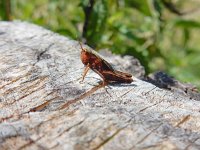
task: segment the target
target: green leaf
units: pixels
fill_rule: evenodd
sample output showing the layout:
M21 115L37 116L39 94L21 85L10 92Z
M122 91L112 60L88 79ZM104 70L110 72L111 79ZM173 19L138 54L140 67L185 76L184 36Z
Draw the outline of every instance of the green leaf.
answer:
M150 9L148 0L140 0L142 1L136 0L125 0L126 4L126 6L128 6L136 9L142 13L146 16L151 16L151 10Z
M174 24L179 27L188 28L200 28L200 22L199 22L192 20L188 20L178 19L174 21Z

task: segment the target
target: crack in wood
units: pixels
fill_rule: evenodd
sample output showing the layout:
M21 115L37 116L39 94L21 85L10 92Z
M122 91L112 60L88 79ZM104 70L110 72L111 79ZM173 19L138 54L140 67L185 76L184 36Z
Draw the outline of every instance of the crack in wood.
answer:
M52 149L55 150L57 146L61 145L59 143L58 141L56 144L51 147L48 148L48 150Z
M156 103L146 107L138 111L138 113L141 112L145 111L147 109L157 105L164 101L164 100L161 101Z
M29 89L32 89L36 87L40 84L45 82L48 78L47 76L43 76L37 79L33 82L31 83L34 83L29 86L21 90L22 91L26 93Z
M186 146L184 150L189 150L189 147L193 145L199 138L200 140L200 137L197 138L188 145Z
M59 134L55 137L57 138L63 135L64 133L69 131L73 128L78 126L83 123L86 119L83 119L83 120L68 128L63 131L61 131L63 132Z
M126 92L118 97L119 98L121 98L129 93L133 90L135 89L135 87L131 89Z
M26 73L25 75L18 77L15 79L9 82L8 83L1 86L0 85L0 89L4 88L6 86L16 82L22 78L26 77L32 74L30 73Z
M145 96L158 87L155 87L153 88L147 92L143 94L145 95Z
M65 84L74 83L72 82L77 81L83 78L81 76L80 78L73 80L70 81L65 83Z
M143 142L155 131L163 124L161 122L161 124L157 126L157 127L152 130L140 140L136 143L136 145L141 144ZM134 146L130 149L134 149L135 148L135 144Z
M55 97L37 106L29 110L31 111L28 112L34 112L42 110L44 108L49 104L50 104L50 102L60 97L58 96L56 97Z
M1 118L0 119L1 119L0 122L0 123L4 121L14 117L14 116L18 116L18 118L20 118L25 114L29 113L30 112L34 112L38 111L42 109L47 105L51 102L49 101L52 101L60 96L56 96L58 97L55 97L44 103L31 109L28 111L24 112L20 114L15 115L13 114L7 117ZM53 92L49 93L46 97L52 93Z
M28 140L29 140L28 143L25 144L17 149L17 150L21 150L24 149L29 146L30 148L30 145L35 144L39 149L43 150L47 150L48 149L43 146L37 143L37 141L38 141L46 135L43 135L41 136L35 140L34 140L29 137Z
M145 111L147 109L157 105L161 103L166 99L163 98L167 95L165 93L163 97L162 95L162 100L156 103L143 108L144 109L139 110L137 113ZM155 88L154 87L154 89L155 89ZM152 91L152 90L151 89L151 91ZM154 99L155 99L155 98L154 97Z
M58 114L60 115L56 115L47 120L44 121L40 123L35 127L34 126L34 130L35 128L39 129L42 125L48 123L48 122L61 117L62 116L66 114L60 113ZM67 112L67 115L69 116L75 113L77 110L71 110L73 111Z
M46 49L45 47L45 50L41 52L39 52L39 54L37 56L37 61L34 65L41 60L41 58L54 44L55 43L51 43Z
M118 129L117 131L113 133L110 137L106 138L104 141L94 148L91 150L96 150L102 147L115 137L116 135L120 133L120 131L124 129L125 127Z
M0 32L0 35L6 34L6 32Z
M178 122L175 127L181 127L179 126L183 124L190 119L190 115L185 115L187 116L183 117L183 119L180 119L182 120Z
M10 105L11 105L15 103L16 102L18 102L23 99L38 91L42 89L44 89L45 86L43 84L42 86L37 88L29 93L26 94L22 96L16 100L15 100L12 102L7 104Z
M49 77L46 76L44 77L43 77L36 79L37 82L33 84L27 88L27 87L23 89L21 89L21 91L25 91L25 92L31 88L35 87L39 84L37 83L41 83L43 81L47 81L45 80ZM19 88L20 88L20 86L16 86L18 87L11 88L3 93L2 92L3 95L7 94L7 95L14 91L15 90ZM26 74L28 75L18 78L20 79L28 76L30 74ZM14 83L13 81L12 83Z
M37 86L39 82L40 84L43 80L43 82L46 81L47 77L42 77L44 78L40 78L42 79L40 80L33 85L30 86L30 87L26 88L28 91L31 86L33 89L33 87L37 87L36 89L35 89L32 91L26 94L25 94L19 98L15 100L14 101L9 103L7 101L7 105L11 105L14 104L14 103L19 101L23 99L36 92L42 89L44 89L45 85L44 83L43 85L38 87Z
M79 125L83 123L86 119L84 117L84 119L72 126L66 129L61 133L59 134L55 137L56 139L61 136L66 132ZM42 138L46 135L47 135L48 132L43 132L43 135L41 137L34 141L32 140L33 141L28 141L30 142L26 144L22 147L24 148L30 145L31 144L37 143L35 142L39 140ZM40 122L42 123L38 125L37 124L37 128L38 130L43 123L44 125L44 122ZM56 118L57 117L53 117L53 118L46 121L45 122L46 124L48 121L52 121L51 120ZM32 128L35 129L36 127ZM60 114L59 117L61 116Z
M39 79L40 79L39 76L37 76L31 79L29 79L23 82L21 82L21 84L25 84L30 82L34 82Z
M54 93L57 97L57 93L54 91L49 92L47 95L44 95L46 96L41 98L45 99L49 96L54 96Z
M80 96L74 99L68 101L61 106L60 105L59 110L64 109L70 105L75 103L86 97L90 95L99 89L105 86L104 84L100 84L96 86L91 89Z
M13 117L14 117L14 115L10 115L10 116L0 118L0 123L4 122L4 121L9 119Z

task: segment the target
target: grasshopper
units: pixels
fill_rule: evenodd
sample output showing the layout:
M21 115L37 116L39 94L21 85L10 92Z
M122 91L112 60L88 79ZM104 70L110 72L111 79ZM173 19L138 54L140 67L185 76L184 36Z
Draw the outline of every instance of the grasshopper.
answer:
M126 73L119 71L116 70L104 59L96 52L93 50L89 49L85 49L83 48L81 43L79 42L81 49L81 54L80 56L82 63L86 66L83 73L82 79L82 83L86 75L90 68L92 70L100 76L103 80L103 84L105 85L109 83L129 83L133 82L132 75L128 73Z

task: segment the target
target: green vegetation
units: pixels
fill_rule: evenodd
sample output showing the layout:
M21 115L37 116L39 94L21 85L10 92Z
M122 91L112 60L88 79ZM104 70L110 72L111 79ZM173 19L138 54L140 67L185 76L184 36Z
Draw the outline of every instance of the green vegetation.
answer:
M200 20L197 19L200 17L200 10L198 10L200 3L198 0L146 0L65 0L33 0L0 0L0 19L3 20L22 20L32 22L59 33L78 40L80 37L87 42L88 45L98 50L104 48L108 49L115 53L123 55L129 54L134 56L139 59L145 68L147 73L157 70L164 70L169 74L184 82L190 82L200 87Z

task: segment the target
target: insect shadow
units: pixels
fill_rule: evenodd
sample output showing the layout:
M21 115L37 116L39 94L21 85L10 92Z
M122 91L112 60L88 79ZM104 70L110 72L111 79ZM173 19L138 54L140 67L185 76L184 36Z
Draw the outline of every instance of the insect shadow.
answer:
M106 87L109 87L107 88L112 89L112 87L134 87L132 86L136 87L137 85L133 83L128 83L130 84L123 83L113 82L106 85ZM95 84L87 83L92 86L96 86L104 83L103 82L101 79L100 79L96 77L85 77L87 78L99 80L96 82L99 84Z

